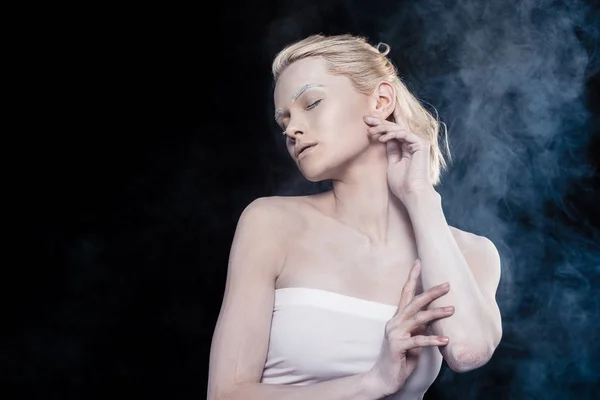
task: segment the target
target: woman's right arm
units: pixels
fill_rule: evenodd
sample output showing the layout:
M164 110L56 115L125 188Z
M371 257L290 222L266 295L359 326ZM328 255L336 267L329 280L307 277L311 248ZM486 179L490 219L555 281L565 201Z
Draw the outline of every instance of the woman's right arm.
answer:
M247 206L239 219L231 248L223 301L213 336L210 354L208 389L207 400L268 400L273 399L306 400L374 400L383 397L366 374L359 374L305 386L277 385L260 383L267 355L274 300L275 279L285 260L284 240L286 236L282 229L286 229L277 198L259 198Z

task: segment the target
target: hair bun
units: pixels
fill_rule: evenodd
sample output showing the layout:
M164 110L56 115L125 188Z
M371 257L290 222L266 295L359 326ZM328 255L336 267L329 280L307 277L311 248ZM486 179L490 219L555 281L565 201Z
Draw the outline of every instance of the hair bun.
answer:
M375 47L379 53L380 53L385 56L387 56L388 55L390 51L390 47L388 44L381 42L379 42ZM385 47L384 48L382 51L381 47Z

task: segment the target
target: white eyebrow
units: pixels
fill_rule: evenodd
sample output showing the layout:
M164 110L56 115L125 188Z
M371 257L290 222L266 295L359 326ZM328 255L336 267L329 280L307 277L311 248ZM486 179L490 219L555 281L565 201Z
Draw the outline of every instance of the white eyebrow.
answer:
M306 84L299 89L296 93L292 95L292 101L295 101L307 90L314 87L324 87L324 85L312 83L308 83L310 84ZM281 116L284 113L282 109L277 109L274 116L275 120L278 121L278 120Z

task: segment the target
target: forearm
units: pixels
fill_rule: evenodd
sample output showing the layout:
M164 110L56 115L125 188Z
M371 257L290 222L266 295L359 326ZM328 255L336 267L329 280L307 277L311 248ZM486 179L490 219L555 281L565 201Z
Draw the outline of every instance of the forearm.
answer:
M434 193L415 199L408 207L416 238L418 255L421 262L421 279L424 291L445 282L450 282L450 291L432 302L428 308L433 308L451 305L456 308L452 317L435 320L430 326L435 335L448 336L450 340L448 345L441 349L447 361L462 356L482 357L492 346L493 328L490 310L466 261L446 221L441 204L441 196L435 191Z
M327 381L305 386L279 385L255 383L246 383L238 384L233 391L217 400L304 400L308 399L313 400L374 400L382 398L383 394L374 385L368 378L367 374L359 374Z

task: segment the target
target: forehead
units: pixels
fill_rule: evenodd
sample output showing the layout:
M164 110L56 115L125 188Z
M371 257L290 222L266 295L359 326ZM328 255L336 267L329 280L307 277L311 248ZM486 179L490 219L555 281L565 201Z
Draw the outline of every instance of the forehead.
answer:
M291 101L294 94L305 85L310 84L322 85L328 88L341 89L346 85L350 85L350 81L346 77L334 75L328 73L324 59L313 57L297 61L286 68L279 78L275 87L274 94L274 99L276 104L283 104Z

